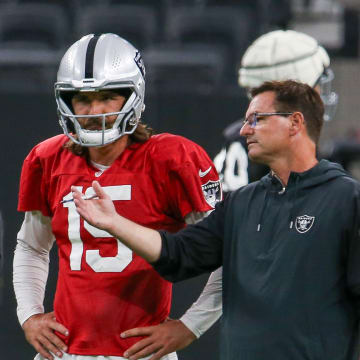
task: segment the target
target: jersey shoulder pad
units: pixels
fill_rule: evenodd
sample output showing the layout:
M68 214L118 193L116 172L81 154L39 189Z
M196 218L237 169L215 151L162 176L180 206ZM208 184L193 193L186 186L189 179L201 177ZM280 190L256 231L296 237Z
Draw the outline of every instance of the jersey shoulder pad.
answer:
M152 154L159 160L166 161L168 160L174 162L185 162L190 156L194 161L194 157L204 157L208 160L208 155L202 147L194 142L182 136L166 133L155 135L150 138L151 143L149 144L151 149Z
M47 139L41 142L35 146L29 154L27 158L36 156L42 159L49 158L53 156L54 154L58 153L58 151L62 149L64 144L66 143L68 139L65 135L61 134Z

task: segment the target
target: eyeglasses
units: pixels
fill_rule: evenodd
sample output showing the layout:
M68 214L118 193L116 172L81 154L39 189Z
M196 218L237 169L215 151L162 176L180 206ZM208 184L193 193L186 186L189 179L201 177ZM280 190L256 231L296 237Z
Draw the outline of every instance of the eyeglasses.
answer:
M247 117L243 123L243 127L247 122L251 128L255 128L259 119L259 118L264 117L276 115L283 116L289 116L293 114L293 112L275 112L261 113L257 113L255 112L253 113Z

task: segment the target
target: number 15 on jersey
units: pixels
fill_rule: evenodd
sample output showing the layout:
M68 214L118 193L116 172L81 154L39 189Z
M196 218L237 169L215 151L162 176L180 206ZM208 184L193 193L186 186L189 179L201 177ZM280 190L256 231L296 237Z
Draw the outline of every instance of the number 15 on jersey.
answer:
M117 255L112 257L102 257L99 250L86 250L85 255L86 263L96 272L121 272L127 267L132 260L132 251L122 244L118 239L114 239L117 243ZM81 263L84 250L83 242L80 235L80 223L81 219L73 202L66 202L62 205L68 209L68 236L71 243L70 264L71 270L77 271L81 271ZM131 185L119 185L117 186L107 186L103 187L104 191L110 196L113 201L122 201L131 200ZM84 228L95 238L104 238L113 237L108 232L96 228L84 221ZM86 190L84 195L88 197L94 195L94 191L92 187L88 187ZM63 197L63 201L72 199L72 192ZM81 193L83 189L82 186L75 186Z

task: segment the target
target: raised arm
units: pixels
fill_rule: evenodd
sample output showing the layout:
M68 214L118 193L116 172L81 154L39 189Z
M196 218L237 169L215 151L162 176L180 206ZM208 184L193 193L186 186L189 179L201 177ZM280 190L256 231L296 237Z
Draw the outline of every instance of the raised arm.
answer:
M117 213L111 199L96 180L92 185L97 199L86 200L76 188L72 186L74 201L78 212L86 221L92 225L108 232L147 261L153 264L156 271L167 280L174 282L193 277L203 273L212 271L222 265L222 248L224 229L224 203L219 203L214 211L206 218L196 225L191 225L174 234L150 229L137 224L123 217Z

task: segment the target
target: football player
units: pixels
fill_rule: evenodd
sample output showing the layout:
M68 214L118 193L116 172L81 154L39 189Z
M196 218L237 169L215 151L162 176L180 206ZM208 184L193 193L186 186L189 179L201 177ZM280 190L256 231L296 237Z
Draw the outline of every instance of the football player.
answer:
M276 30L261 36L251 44L243 56L239 73L238 82L241 87L249 89L259 86L265 81L290 79L300 81L314 87L319 91L325 106L324 120L328 121L333 118L338 101L338 95L332 91L331 86L334 75L330 67L330 59L325 49L313 38L306 34L290 30ZM215 165L222 181L224 192L233 191L249 182L256 181L268 172L268 168L263 165L257 164L248 159L247 152L246 139L240 136L240 130L244 119L240 119L226 127L223 133L225 140L224 146L214 159Z
M212 210L215 204L222 196L218 175L212 162L200 146L182 137L165 133L157 135L140 120L144 108L145 70L141 55L129 42L114 34L104 34L97 36L90 34L75 42L66 52L61 61L55 85L55 94L59 121L64 134L47 139L34 147L24 161L20 184L18 209L26 214L18 235L14 259L14 286L18 305L17 314L27 340L37 351L36 359L94 360L99 359L122 360L125 351L139 339L120 337L123 331L134 327L155 325L165 321L169 314L171 299L171 284L163 279L143 260L106 232L100 231L82 220L76 211L70 188L74 185L86 198L94 196L91 183L96 178L115 202L118 211L134 221L154 229L164 229L175 232ZM59 258L58 279L53 312L44 313L43 301L49 266L49 252L56 241ZM176 353L171 353L163 359L176 359Z

